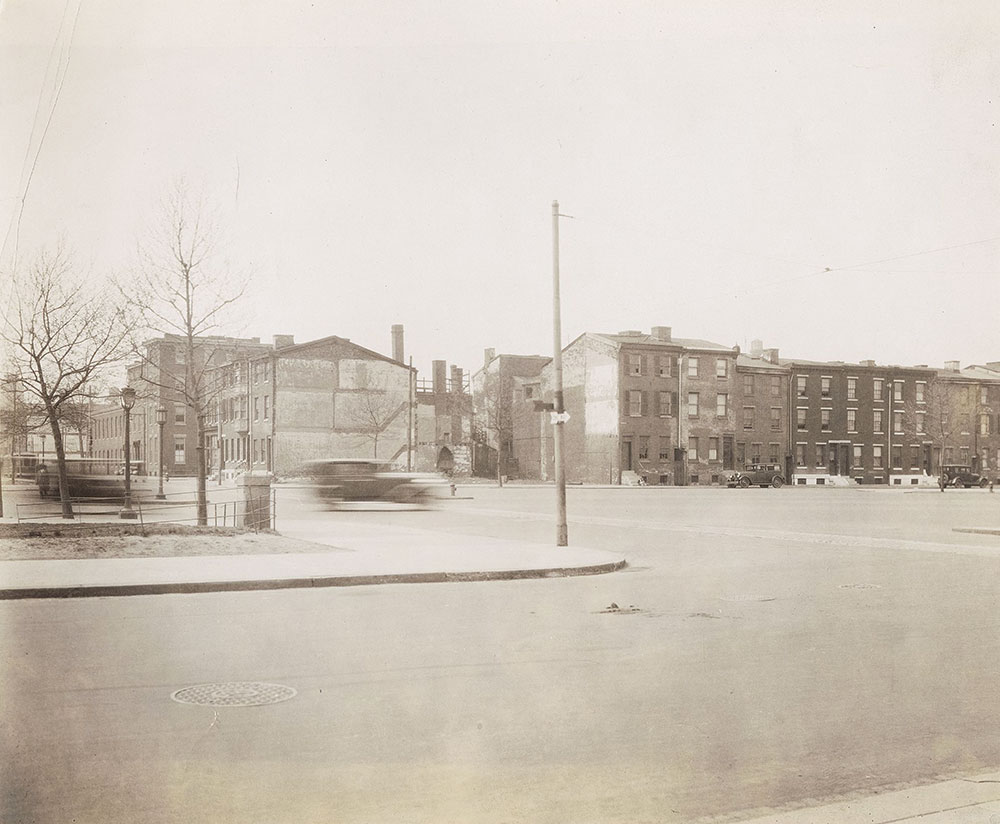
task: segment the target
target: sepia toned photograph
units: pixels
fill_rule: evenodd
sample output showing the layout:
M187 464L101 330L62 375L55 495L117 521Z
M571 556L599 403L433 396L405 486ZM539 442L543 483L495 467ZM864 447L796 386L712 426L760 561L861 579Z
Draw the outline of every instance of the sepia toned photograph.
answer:
M0 0L0 823L18 824L1000 824L1000 12L993 2L581 0L177 1Z

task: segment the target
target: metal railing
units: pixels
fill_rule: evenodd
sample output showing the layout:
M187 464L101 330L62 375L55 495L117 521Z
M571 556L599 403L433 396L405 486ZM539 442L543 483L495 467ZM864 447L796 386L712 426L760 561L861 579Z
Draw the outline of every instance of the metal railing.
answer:
M240 489L227 489L221 494L213 489L207 502L207 525L215 527L248 528L256 532L262 529L273 529L276 522L276 489L270 488L265 495L252 496L248 499ZM132 496L131 505L142 532L149 524L185 524L198 525L197 503L191 491L166 494L163 499L146 496ZM128 522L132 519L120 519L120 512L125 506L124 496L92 497L71 499L75 522ZM63 520L61 501L49 500L15 503L16 522L58 522Z

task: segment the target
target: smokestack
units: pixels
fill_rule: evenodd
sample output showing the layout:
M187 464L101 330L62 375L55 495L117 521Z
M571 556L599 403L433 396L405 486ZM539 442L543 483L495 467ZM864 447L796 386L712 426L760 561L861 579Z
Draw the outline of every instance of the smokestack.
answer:
M391 328L392 350L392 359L399 362L404 362L404 327L400 324L394 324Z
M446 362L443 360L432 360L432 388L434 393L442 393L446 392Z

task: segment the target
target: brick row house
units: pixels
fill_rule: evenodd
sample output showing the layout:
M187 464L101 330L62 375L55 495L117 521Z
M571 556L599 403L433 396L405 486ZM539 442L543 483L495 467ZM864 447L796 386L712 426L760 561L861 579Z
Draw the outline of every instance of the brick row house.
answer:
M754 342L749 353L703 340L673 338L669 327L654 327L649 335L631 330L614 335L586 332L563 349L564 402L570 417L563 430L567 481L574 483L618 483L641 476L648 484L707 484L723 482L730 471L755 463L777 463L798 484L854 483L904 485L932 483L942 464L961 464L995 475L1000 471L1000 361L962 369L952 361L944 368L780 359L778 351ZM554 478L551 426L546 413L535 412L534 400L540 396L551 403L551 363L533 380L522 380L515 395L513 443L530 444L518 454L522 477ZM534 455L541 464L535 474L530 466Z

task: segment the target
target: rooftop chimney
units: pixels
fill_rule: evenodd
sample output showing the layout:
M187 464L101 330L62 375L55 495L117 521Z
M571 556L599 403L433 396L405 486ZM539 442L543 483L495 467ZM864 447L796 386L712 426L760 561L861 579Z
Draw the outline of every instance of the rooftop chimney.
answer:
M638 330L621 330L618 334L623 337L642 337L642 332Z
M451 381L450 391L459 393L462 391L463 381L463 369L457 366L453 365L450 367Z
M960 361L956 360L949 360L944 362L944 369L950 371L960 371Z
M484 351L484 366L488 367L489 365L495 357L495 348L485 348Z
M770 363L777 365L779 361L779 348L769 348L764 350L763 351L763 358Z
M391 328L392 350L392 359L399 362L403 362L404 358L404 338L403 333L404 327L400 324L394 324Z
M751 355L756 358L762 357L763 353L763 342L759 339L755 339L751 341Z
M860 365L864 367L871 368L875 367L876 363L874 360L860 360Z
M273 347L276 349L282 348L294 345L294 335L280 334L275 334L273 337Z
M670 342L672 338L672 328L668 326L653 326L651 332L653 337L659 341Z
M435 394L446 392L446 362L443 360L432 360L432 389Z

